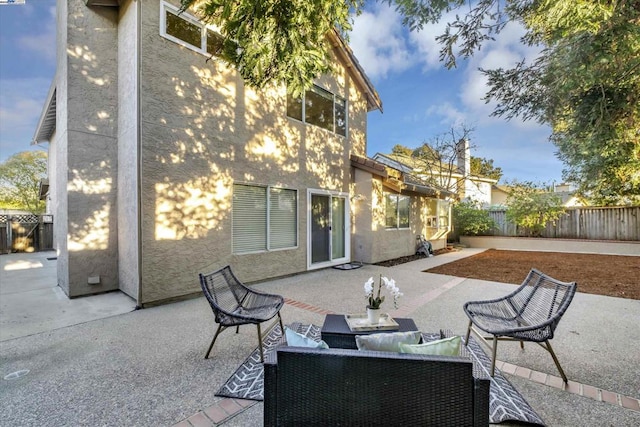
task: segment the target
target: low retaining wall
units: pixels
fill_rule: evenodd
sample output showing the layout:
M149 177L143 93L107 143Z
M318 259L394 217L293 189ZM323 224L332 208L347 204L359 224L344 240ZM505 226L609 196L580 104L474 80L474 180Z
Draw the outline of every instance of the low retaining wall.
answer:
M555 252L580 253L636 256L640 256L640 242L636 241L601 241L591 240L569 239L536 238L516 237L478 236L460 236L460 243L471 248L488 248L508 250L534 251Z

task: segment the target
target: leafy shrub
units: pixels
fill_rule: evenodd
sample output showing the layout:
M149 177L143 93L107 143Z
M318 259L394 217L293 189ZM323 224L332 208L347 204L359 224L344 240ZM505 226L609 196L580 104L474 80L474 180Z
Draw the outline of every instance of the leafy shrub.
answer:
M495 222L490 216L488 211L481 209L474 201L463 201L453 206L453 221L454 227L459 235L482 235L492 230L495 226Z

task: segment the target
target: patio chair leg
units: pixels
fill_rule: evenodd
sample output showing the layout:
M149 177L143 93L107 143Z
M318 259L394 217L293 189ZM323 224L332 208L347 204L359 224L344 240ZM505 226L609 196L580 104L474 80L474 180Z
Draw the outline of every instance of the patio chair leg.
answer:
M209 347L207 352L205 356L205 359L208 359L211 351L218 336L224 329L225 328L221 325L223 324L219 324L218 328Z
M520 346L523 351L524 349L524 341L520 340Z
M237 325L236 330L236 334L239 333L239 326L241 325Z
M547 351L550 353L561 376L564 382L568 384L568 380L560 364L558 359L553 350L548 340L545 341Z
M260 358L262 363L264 363L264 354L263 350L262 337L260 323L257 323L258 339L260 354Z
M491 376L492 377L494 377L496 360L497 351L498 337L494 335L493 339L492 354Z
M472 326L472 322L470 320L469 322L468 329L466 334L465 341L465 346L468 346L470 334Z
M279 323L281 330L282 335L284 335L285 332L284 329L281 317L279 312L277 313L278 317Z

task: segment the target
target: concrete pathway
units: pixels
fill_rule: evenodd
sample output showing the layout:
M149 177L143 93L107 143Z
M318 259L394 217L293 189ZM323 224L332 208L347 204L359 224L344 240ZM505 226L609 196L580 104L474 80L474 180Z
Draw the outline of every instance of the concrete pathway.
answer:
M203 357L214 331L211 311L203 297L167 305L134 311L90 321L90 317L78 318L81 323L64 327L57 325L37 333L36 328L16 338L7 338L0 342L0 376L10 378L0 381L0 419L3 425L28 425L51 426L69 425L188 426L262 426L262 403L216 397L215 392L256 346L255 328L243 327L238 335L227 331L220 337L209 360ZM558 328L553 345L570 380L569 387L559 384L554 364L549 355L535 345L527 345L522 352L517 344L501 343L498 350L501 369L549 426L640 426L640 302L578 293ZM399 310L391 315L412 317L421 330L449 329L461 334L465 332L467 321L461 308L464 301L494 297L514 289L512 285L424 273L425 269L479 252L469 249L388 268L371 266L349 271L326 269L257 284L258 289L282 294L287 300L282 312L285 323L295 321L320 325L327 312L345 313L361 311L364 303L362 284L371 276L381 274L394 278L404 294ZM26 303L25 319L37 318L38 305ZM7 336L21 323L3 320L0 325ZM2 268L2 290L12 288L4 285L6 273L20 263L15 260ZM30 269L24 268L21 276L11 276L25 283ZM34 269L42 272L47 263L33 260ZM27 301L32 294L25 290L21 298ZM122 310L122 305L114 304L113 309ZM4 300L1 315L5 315Z
M129 312L135 309L135 301L119 291L92 296L69 299L61 288L57 286L56 253L52 251L45 252L8 254L0 256L0 341L26 336L86 322Z

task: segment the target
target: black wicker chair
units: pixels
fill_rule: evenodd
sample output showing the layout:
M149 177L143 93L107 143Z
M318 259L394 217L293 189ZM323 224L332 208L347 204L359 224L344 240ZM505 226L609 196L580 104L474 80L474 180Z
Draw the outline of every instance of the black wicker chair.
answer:
M250 289L237 279L229 265L211 273L199 275L202 290L210 305L215 316L215 321L219 325L204 359L208 358L210 353L219 334L228 327L236 326L236 334L240 325L249 324L256 324L258 332L258 344L260 349L261 361L265 361L262 343L261 323L267 321L277 316L281 330L284 330L281 317L279 311L285 302L282 296L258 292Z
M567 378L549 342L553 338L555 329L574 296L577 286L576 282L562 282L552 278L533 268L522 284L513 292L501 298L483 301L473 301L465 303L464 310L470 320L465 342L468 342L471 330L492 350L492 360L491 375L494 376L496 356L497 340L503 340L519 341L523 349L525 341L535 342L550 353L561 376L566 384ZM492 335L487 337L483 336L479 330ZM487 339L493 339L493 344L488 343Z

